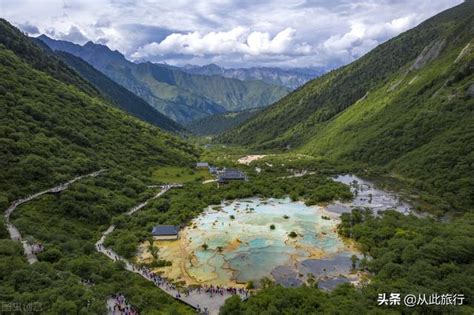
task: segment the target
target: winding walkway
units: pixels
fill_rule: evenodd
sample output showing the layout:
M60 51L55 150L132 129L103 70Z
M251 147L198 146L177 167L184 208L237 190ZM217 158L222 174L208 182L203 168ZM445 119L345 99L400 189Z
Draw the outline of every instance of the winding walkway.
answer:
M31 244L30 244L25 240L23 240L21 234L17 228L10 222L10 217L14 210L19 206L26 203L31 201L45 194L50 193L58 193L68 188L72 184L77 181L87 177L95 177L99 175L106 170L103 169L89 174L79 176L74 178L67 182L43 191L34 194L27 197L15 200L5 212L4 217L5 224L8 231L12 240L21 242L23 246L25 255L29 263L32 264L38 261L38 260Z
M147 280L152 282L159 288L174 298L190 306L196 310L202 310L207 309L209 315L217 315L221 306L224 305L226 299L232 296L233 294L224 291L223 295L217 294L211 295L203 291L191 290L188 295L181 293L172 286L167 283L156 283L147 271L134 265L124 258L115 253L112 249L104 247L104 243L107 236L114 231L115 227L113 224L105 231L104 231L100 239L96 244L96 250L114 261L123 261L126 269L127 270L138 274ZM131 209L127 213L127 215L131 215L146 206L150 200L156 199L165 193L170 189L178 187L182 187L182 185L165 185L161 187L161 191L153 197Z

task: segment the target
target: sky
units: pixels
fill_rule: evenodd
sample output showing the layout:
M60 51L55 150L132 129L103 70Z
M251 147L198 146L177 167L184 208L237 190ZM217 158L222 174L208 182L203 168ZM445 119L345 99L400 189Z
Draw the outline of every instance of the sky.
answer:
M0 0L0 15L31 36L45 34L53 38L83 44L90 40L121 52L130 60L166 63L180 66L187 64L203 65L213 63L226 67L275 66L284 68L301 67L316 67L331 68L353 61L381 43L413 27L432 16L464 1L460 0L241 0L139 0Z

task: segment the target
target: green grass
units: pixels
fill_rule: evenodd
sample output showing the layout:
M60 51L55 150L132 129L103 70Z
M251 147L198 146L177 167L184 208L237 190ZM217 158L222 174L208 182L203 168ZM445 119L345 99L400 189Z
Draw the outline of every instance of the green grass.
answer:
M208 169L195 169L183 167L168 166L166 167L161 167L153 171L152 176L152 180L157 182L166 183L185 183L197 181L202 181L211 179L215 178L209 173Z

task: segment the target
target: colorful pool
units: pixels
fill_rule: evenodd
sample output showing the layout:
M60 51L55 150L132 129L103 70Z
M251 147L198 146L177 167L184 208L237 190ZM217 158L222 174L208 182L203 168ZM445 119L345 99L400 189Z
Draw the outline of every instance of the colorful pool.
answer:
M336 234L336 227L339 222L338 215L327 211L322 207L314 206L310 207L301 202L293 202L289 199L267 199L251 198L208 208L187 227L181 232L179 241L157 242L160 258L174 262L171 267L159 268L165 275L188 284L238 285L253 281L257 284L260 279L267 277L287 285L300 284L309 272L314 273L309 262L315 260L323 260L339 262L343 257L346 261L340 265L336 273L348 273L350 268L350 257L357 252ZM331 272L330 268L314 276L328 276ZM296 274L299 280L292 279L292 274ZM290 237L291 232L295 233L297 237Z

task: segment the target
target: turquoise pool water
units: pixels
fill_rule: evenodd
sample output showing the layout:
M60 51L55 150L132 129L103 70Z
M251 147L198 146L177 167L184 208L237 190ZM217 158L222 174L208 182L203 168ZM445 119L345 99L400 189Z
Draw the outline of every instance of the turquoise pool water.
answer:
M220 209L216 210L216 206L209 207L182 232L181 240L183 251L167 251L165 247L160 253L163 258L176 261L176 255L189 254L188 259L183 260L180 269L185 270L188 276L199 283L220 284L256 282L266 276L277 281L283 265L288 270L298 273L307 270L300 264L306 260L320 259L324 258L329 259L343 255L350 257L354 252L338 236L335 229L339 221L338 215L326 211L323 207L313 206L309 207L301 202L293 202L289 199L266 199L252 198L221 205ZM288 235L294 231L298 236L293 238Z
M376 211L395 209L405 214L411 210L409 205L398 198L395 194L376 189L371 183L354 176L346 175L333 179L349 185L356 195L353 201L345 203L335 202L325 207L319 206L307 206L301 202L294 202L289 199L269 199L251 198L210 206L180 233L180 241L159 243L159 256L173 262L173 266L162 269L166 276L192 284L208 284L230 286L254 281L257 285L260 279L267 277L285 286L297 286L305 282L309 274L313 274L323 288L329 289L339 283L358 279L350 273L352 267L351 256L359 253L337 236L336 228L341 213L350 211L354 207L368 207ZM298 235L293 238L288 235L293 231Z

